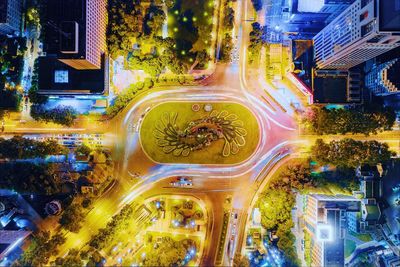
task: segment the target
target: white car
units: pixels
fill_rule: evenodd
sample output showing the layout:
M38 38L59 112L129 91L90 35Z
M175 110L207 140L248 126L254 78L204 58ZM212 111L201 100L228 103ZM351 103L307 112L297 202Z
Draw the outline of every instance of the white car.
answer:
M188 188L193 187L193 183L192 180L185 177L181 177L174 181L169 182L171 183L169 184L174 187L179 187Z

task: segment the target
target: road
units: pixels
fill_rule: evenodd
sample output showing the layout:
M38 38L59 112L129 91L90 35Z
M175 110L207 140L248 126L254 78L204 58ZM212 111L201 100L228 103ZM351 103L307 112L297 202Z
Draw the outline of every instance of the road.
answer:
M118 180L110 190L94 202L94 207L82 221L83 227L78 233L66 233L66 242L59 248L59 256L65 256L70 249L83 247L98 230L106 225L107 221L126 204L158 195L166 194L189 195L200 199L205 203L210 222L207 229L204 252L201 265L208 266L214 265L221 230L224 211L224 202L227 197L232 197L232 208L239 212L238 231L236 241L233 245L237 252L241 252L248 215L254 202L257 193L273 174L277 167L286 162L281 160L289 153L293 153L314 141L318 136L300 135L291 101L285 98L279 90L263 78L264 67L260 66L249 66L247 62L247 49L251 24L248 20L248 11L252 8L250 0L238 0L236 13L241 17L236 19L235 34L238 38L235 45L238 47L239 61L234 61L229 64L217 64L214 73L204 80L197 86L169 87L164 90L155 89L141 94L110 122L95 122L89 119L80 121L72 128L65 128L53 125L46 125L28 122L23 125L17 122L12 126L6 127L6 133L81 133L105 133L111 146L112 154L116 164L115 176ZM220 165L178 164L171 165L155 163L147 158L140 144L139 135L131 126L138 124L146 109L167 101L215 102L220 101L237 102L247 107L255 116L259 124L260 132L259 144L251 157L242 163L230 166ZM171 188L168 183L177 176L191 176L195 185L191 189ZM392 147L399 147L396 133L385 133L372 137L355 136L361 140L369 139L388 140ZM306 105L306 99L302 98L294 85L284 80L279 86L299 97L298 102ZM232 260L226 257L222 265L230 265ZM339 135L325 138L338 139Z

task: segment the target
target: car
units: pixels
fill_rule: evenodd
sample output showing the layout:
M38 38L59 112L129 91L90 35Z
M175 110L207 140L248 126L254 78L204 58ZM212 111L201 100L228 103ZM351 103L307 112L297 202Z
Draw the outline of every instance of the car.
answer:
M171 180L170 185L174 187L178 187L189 188L193 186L193 184L192 180L185 177L180 177L174 181L172 181Z

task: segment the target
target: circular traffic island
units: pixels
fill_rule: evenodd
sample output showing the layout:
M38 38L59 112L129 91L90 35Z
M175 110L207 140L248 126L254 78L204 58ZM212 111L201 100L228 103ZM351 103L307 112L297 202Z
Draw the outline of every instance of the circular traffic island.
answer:
M252 112L247 108L239 103L229 102L221 102L215 103L203 102L167 102L158 105L151 109L144 118L140 130L140 139L143 150L150 159L158 163L210 164L237 164L242 162L249 158L255 151L259 141L260 133L257 120ZM199 105L200 108L193 109L194 105ZM212 109L208 108L212 105Z

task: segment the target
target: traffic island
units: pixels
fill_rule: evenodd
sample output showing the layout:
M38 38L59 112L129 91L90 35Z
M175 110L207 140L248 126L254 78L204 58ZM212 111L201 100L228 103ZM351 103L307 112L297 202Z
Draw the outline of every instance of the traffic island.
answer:
M256 149L260 138L258 122L251 111L239 103L227 102L212 103L190 102L166 102L155 107L146 115L141 126L140 133L140 139L143 150L149 158L158 163L214 164L236 164L244 161L250 157Z

